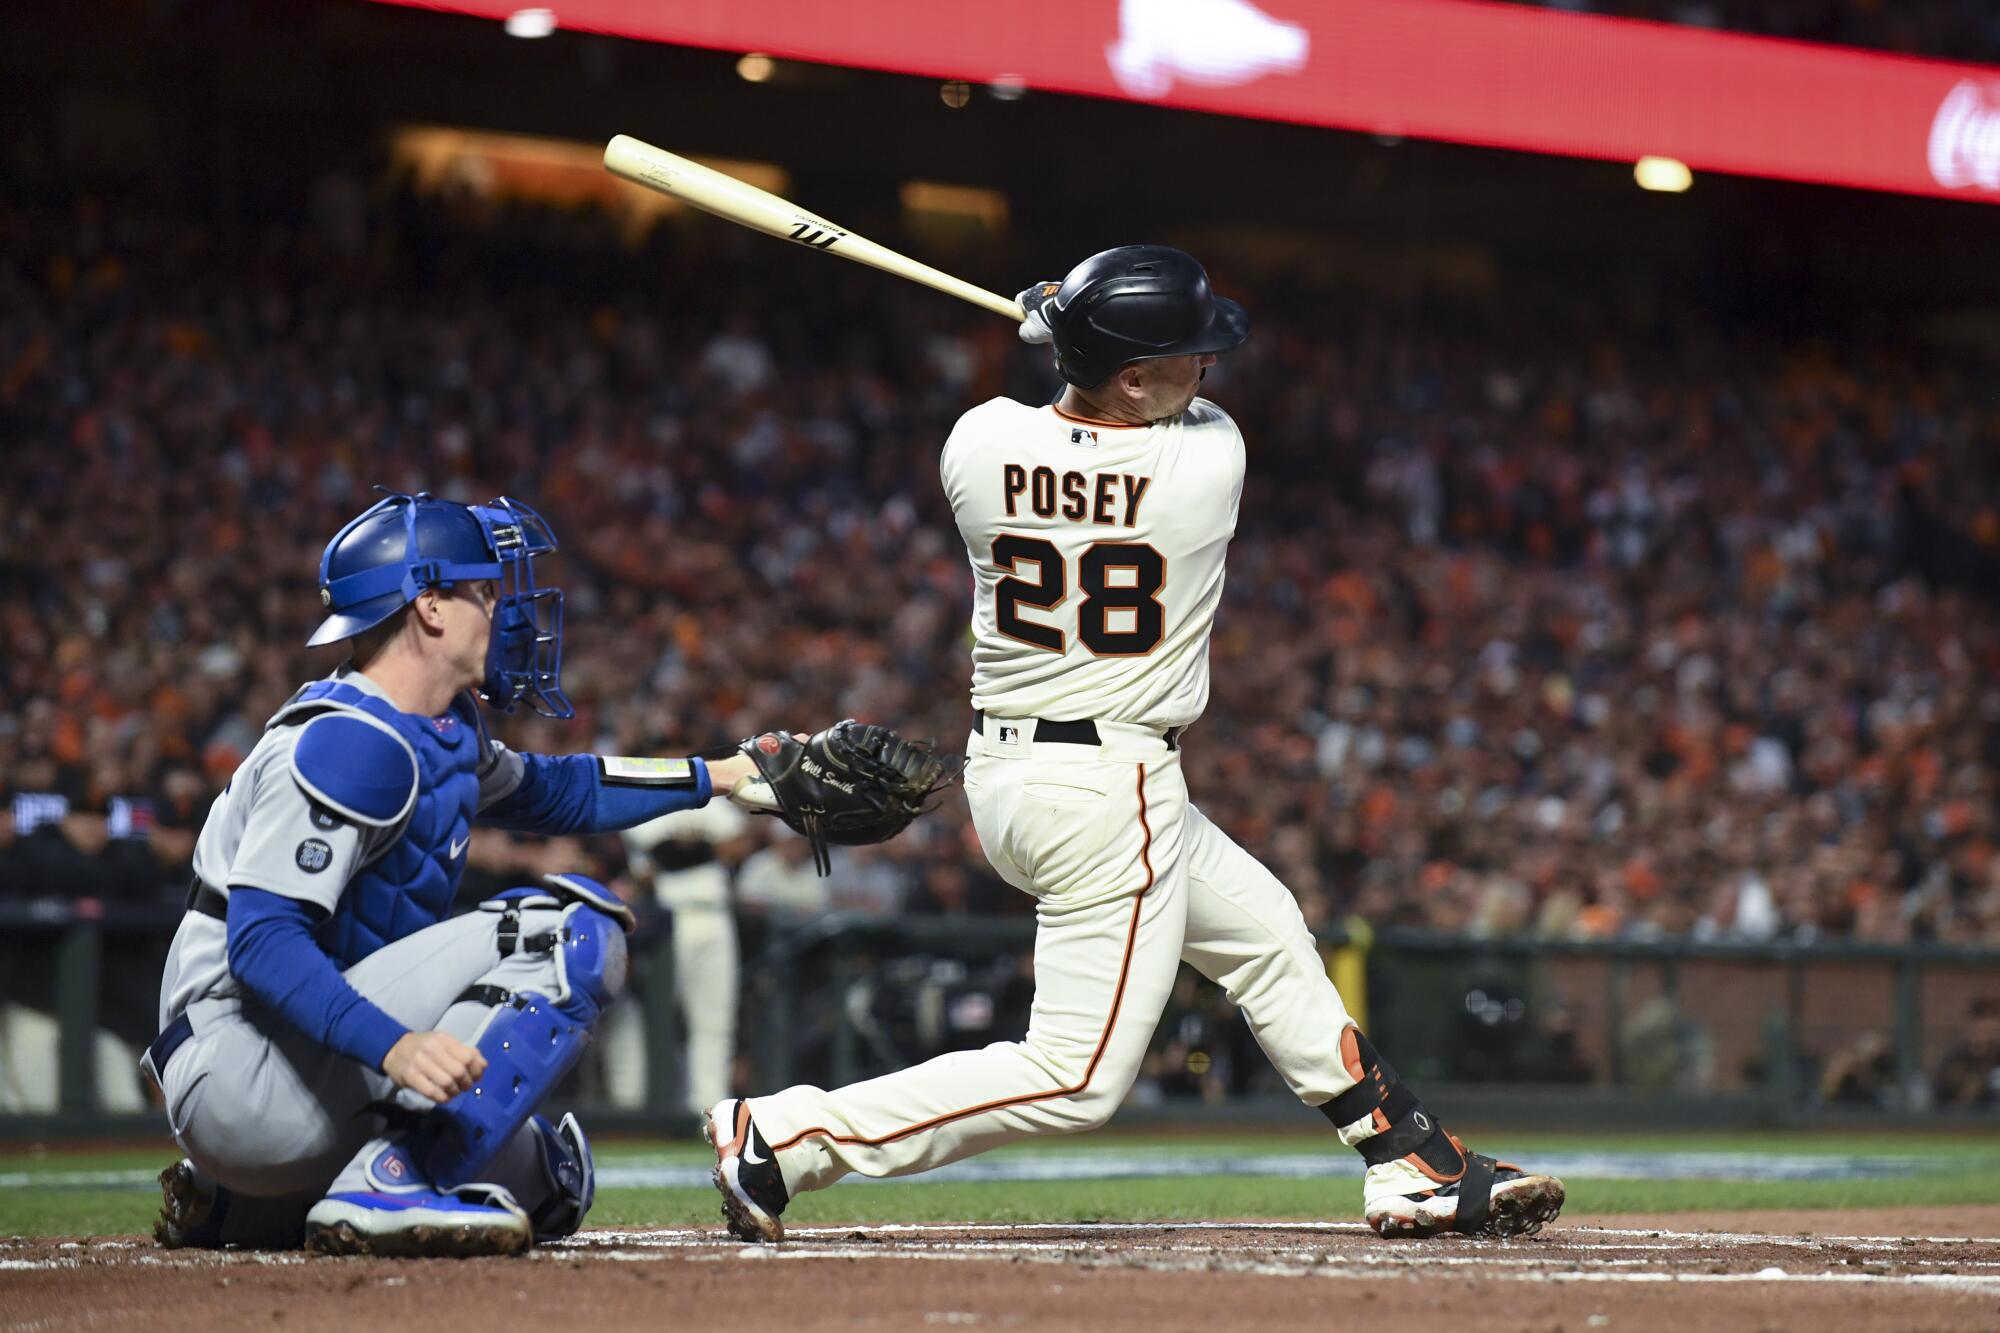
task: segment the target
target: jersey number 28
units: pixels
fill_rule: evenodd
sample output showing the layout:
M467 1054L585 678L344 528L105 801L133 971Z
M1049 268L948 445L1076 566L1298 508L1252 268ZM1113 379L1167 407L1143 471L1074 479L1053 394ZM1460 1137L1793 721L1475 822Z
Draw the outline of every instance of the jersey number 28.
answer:
M1075 584L1086 594L1077 610L1076 634L1094 656L1145 656L1157 648L1164 634L1164 608L1159 598L1166 572L1165 556L1149 544L1102 541L1088 546L1077 559ZM1052 542L1039 538L1004 533L992 541L993 563L1009 573L996 587L996 624L1000 633L1032 646L1060 654L1066 651L1066 637L1062 628L1022 618L1020 607L1055 610L1068 598L1070 583L1063 555ZM1038 567L1034 582L1018 576L1024 563Z

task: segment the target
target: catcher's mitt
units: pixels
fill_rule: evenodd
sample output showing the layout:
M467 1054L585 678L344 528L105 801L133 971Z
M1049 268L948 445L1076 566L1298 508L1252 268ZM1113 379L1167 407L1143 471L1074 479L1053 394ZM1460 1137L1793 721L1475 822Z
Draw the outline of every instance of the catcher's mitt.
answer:
M953 781L963 763L959 757L941 754L932 742L907 740L888 728L847 719L802 741L787 733L769 732L743 741L740 748L759 769L770 796L757 792L752 803L774 814L810 841L820 875L830 870L828 844L862 845L886 842L932 806L925 802Z

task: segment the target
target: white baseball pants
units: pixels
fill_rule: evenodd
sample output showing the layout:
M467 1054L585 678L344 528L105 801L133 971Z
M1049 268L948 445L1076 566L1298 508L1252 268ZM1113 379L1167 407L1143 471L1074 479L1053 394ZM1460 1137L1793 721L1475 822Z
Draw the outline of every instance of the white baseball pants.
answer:
M1099 722L1100 746L1024 741L1017 727L991 718L971 739L965 787L978 834L991 862L1006 881L1037 898L1036 993L1026 1040L945 1055L910 1069L832 1091L803 1085L751 1101L752 1115L775 1153L791 1193L823 1188L851 1171L876 1178L922 1172L1024 1136L1085 1130L1105 1123L1121 1103L1139 1070L1183 959L1220 985L1244 1012L1264 1052L1302 1101L1317 1106L1356 1083L1341 1057L1340 1034L1351 1023L1291 892L1188 802L1178 754L1150 729Z

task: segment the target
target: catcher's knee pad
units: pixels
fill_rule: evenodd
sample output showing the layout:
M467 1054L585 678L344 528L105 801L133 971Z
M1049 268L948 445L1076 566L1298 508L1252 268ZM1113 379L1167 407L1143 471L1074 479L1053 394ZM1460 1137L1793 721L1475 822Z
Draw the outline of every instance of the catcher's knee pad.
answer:
M1464 1176L1468 1162L1461 1148L1375 1049L1367 1037L1351 1024L1341 1034L1342 1057L1348 1069L1358 1077L1357 1084L1319 1107L1337 1128L1372 1118L1375 1133L1352 1144L1370 1167L1408 1158L1427 1175L1446 1185Z
M624 929L620 922L594 906L577 901L564 910L552 953L557 975L557 992L553 998L560 1009L592 1024L610 1000L622 992L630 965Z
M622 923L593 906L578 900L563 910L558 927L545 941L555 973L549 993L527 990L511 992L488 986L475 986L461 999L478 999L495 1005L470 1042L486 1058L486 1068L476 1085L432 1110L426 1124L422 1166L438 1186L449 1189L474 1179L576 1063L604 1006L623 989L627 959Z

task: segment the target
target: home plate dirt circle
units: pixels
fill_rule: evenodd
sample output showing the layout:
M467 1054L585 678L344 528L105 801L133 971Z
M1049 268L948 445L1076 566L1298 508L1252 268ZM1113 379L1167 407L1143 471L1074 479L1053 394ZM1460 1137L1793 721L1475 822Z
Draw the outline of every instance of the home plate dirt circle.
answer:
M353 1327L443 1315L458 1327L531 1326L662 1328L702 1322L740 1329L985 1327L1214 1330L1408 1316L1463 1316L1478 1328L1649 1328L1698 1320L1708 1328L1990 1328L2000 1325L2000 1208L1780 1214L1712 1214L1557 1223L1533 1240L1383 1242L1357 1223L1260 1222L799 1226L781 1246L742 1246L711 1230L593 1230L520 1260L410 1262L320 1259L297 1254L163 1252L142 1239L0 1240L0 1329L73 1329L132 1319L150 1328Z

